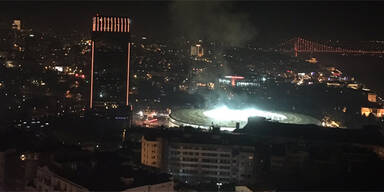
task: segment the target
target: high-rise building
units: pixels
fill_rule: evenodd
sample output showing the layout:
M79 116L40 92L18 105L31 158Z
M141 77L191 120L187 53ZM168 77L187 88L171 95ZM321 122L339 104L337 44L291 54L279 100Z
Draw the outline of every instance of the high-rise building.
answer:
M200 44L195 44L197 45L192 45L191 48L191 56L200 57L202 57L204 55L204 51L202 45Z
M90 81L90 101L89 106L90 108L97 107L108 109L116 108L129 105L129 91L130 69L130 19L126 17L104 16L98 15L93 17L92 26L92 55Z

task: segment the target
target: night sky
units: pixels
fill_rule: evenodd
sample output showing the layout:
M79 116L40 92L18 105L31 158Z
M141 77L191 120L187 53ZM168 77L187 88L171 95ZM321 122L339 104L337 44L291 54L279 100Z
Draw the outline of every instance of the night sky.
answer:
M288 39L296 36L300 36L316 40L334 39L357 40L369 40L384 39L384 27L382 22L384 18L384 2L371 2L367 3L357 2L275 2L231 2L227 1L206 3L195 1L160 2L156 1L137 2L129 1L107 2L75 2L71 1L57 2L27 2L0 3L1 8L0 16L3 21L9 18L21 18L23 24L37 30L46 30L50 28L55 31L67 32L75 29L85 32L90 29L91 17L98 12L105 15L113 15L130 16L133 20L133 33L161 39L165 39L180 35L195 38L192 35L213 37L213 33L219 33L227 25L225 18L232 19L230 24L241 23L239 30L248 32L252 38L271 39ZM205 33L205 28L211 28ZM217 30L212 30L215 26ZM212 23L216 24L210 27Z

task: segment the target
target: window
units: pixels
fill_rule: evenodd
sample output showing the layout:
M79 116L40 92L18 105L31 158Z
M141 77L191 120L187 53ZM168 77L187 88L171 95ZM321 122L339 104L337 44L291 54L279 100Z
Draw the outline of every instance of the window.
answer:
M217 169L217 166L215 165L203 165L200 167L204 168L213 169Z
M230 166L220 166L220 169L230 169Z
M219 163L228 164L232 162L229 160L224 159L219 161L221 162Z
M230 154L220 154L220 157L230 157Z
M216 159L202 159L202 162L211 163L216 163L219 161Z
M219 155L216 153L202 153L202 156L215 157Z

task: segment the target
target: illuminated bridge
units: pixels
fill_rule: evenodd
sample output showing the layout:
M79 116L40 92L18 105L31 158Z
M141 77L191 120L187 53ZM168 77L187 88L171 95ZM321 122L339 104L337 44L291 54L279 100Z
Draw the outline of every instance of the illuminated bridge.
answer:
M280 45L280 51L285 52L290 52L295 54L296 57L299 53L326 53L347 54L366 54L371 55L380 54L384 54L384 50L372 50L352 49L348 49L340 47L336 47L323 44L311 41L299 37L288 40Z

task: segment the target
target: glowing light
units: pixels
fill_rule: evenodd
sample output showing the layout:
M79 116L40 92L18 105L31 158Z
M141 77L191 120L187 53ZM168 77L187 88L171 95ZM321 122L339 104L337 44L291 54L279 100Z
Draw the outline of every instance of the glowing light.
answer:
M266 81L266 78L264 77L263 76L261 80L264 82Z
M152 120L149 120L146 122L150 124L158 121L158 119L150 119Z
M92 42L92 52L91 63L90 82L91 80L90 85L90 107L92 110L93 102L93 77L94 63L94 59L95 45L93 40Z
M225 76L225 78L236 79L244 79L244 77L240 76Z
M63 72L63 67L61 66L55 66L54 68L56 71Z
M24 161L25 159L26 161L26 157L23 153L20 157L20 160Z
M205 111L204 114L205 115L216 120L225 121L248 121L249 116L250 117L263 117L267 119L276 120L282 120L287 119L287 117L281 114L264 111L251 108L247 109L230 109L226 106L222 106L208 111Z
M126 106L130 105L129 104L129 91L130 75L130 53L131 43L128 43L127 54L127 69L126 90ZM128 25L128 33L129 31L129 23Z

